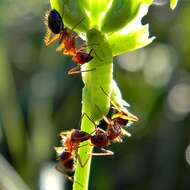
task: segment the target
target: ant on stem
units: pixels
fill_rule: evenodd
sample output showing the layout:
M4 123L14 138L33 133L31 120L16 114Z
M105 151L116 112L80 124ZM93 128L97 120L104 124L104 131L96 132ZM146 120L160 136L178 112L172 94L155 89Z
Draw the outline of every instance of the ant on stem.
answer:
M108 94L105 91L102 87L101 88L103 92L110 100L111 106L109 112L107 116L103 116L104 121L108 124L108 128L108 129L110 128L110 131L107 133L111 133L113 135L110 135L111 140L113 140L116 135L115 136L113 131L117 131L116 134L119 133L119 128L124 132L123 128L130 122L137 122L139 120L138 117L130 113L126 108L122 107L114 102L115 101L112 101ZM117 128L116 129L109 127L110 126L117 126ZM128 135L129 137L130 135L127 131ZM97 108L99 109L98 106Z
M80 66L88 62L93 59L92 52L94 51L93 47L88 54L85 50L86 44L85 46L77 47L76 43L76 39L80 37L75 33L72 31L85 19L83 18L81 19L79 23L78 23L71 29L65 27L61 17L59 13L54 9L47 14L46 13L46 18L47 32L44 38L44 41L46 45L47 46L54 42L54 41L59 40L59 47L55 50L58 51L63 51L63 54L72 56L72 60L78 65L68 71L68 74L72 75L73 74L77 74L83 72L87 72L85 71L80 71ZM55 34L50 40L50 38L53 32Z
M79 146L80 143L89 139L90 134L86 133L86 132L75 129L70 130L72 131L61 132L60 134L62 146L60 147L55 147L55 149L58 155L58 159L59 161L57 165L56 164L56 169L64 175L69 181L73 182L73 177L72 177L66 173L72 173L75 171L76 159L77 158L81 167L85 167L86 164L88 160L86 160L83 164L80 157L80 156L77 151L79 150L77 149L83 146ZM80 182L79 185L81 185Z

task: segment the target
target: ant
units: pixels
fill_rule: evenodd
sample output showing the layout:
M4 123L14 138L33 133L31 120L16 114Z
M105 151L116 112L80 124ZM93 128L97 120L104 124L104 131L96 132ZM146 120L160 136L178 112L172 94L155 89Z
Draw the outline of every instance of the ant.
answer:
M70 30L69 28L65 27L61 17L59 13L54 9L52 9L46 16L47 33L44 39L44 41L47 46L54 42L54 41L59 40L59 47L55 50L58 51L63 51L64 54L72 56L72 60L79 66L77 66L69 70L68 74L76 74L85 71L80 71L80 66L88 62L93 59L92 52L94 49L92 48L89 53L88 53L84 51L84 47L77 48L76 45L76 40L79 36L75 33L73 32L74 28L82 22L84 18L80 20L81 21ZM50 37L52 33L56 34L50 39Z
M104 128L105 128L106 125L106 131L109 141L123 142L122 141L122 136L126 136L130 137L132 135L123 128L130 122L134 122L138 121L138 117L132 114L126 109L125 108L118 105L113 101L111 99L107 93L106 93L102 87L101 88L105 95L109 97L110 98L111 106L108 114L106 115L108 116L103 116L103 118L100 122L99 126L97 127ZM98 106L96 104L97 109L101 112Z
M62 145L61 147L55 147L55 149L58 155L58 159L59 161L57 165L56 164L56 169L62 173L69 181L73 182L73 177L70 176L65 173L73 173L75 170L76 156L78 160L81 167L84 167L86 164L88 160L86 160L84 164L82 162L80 157L77 152L80 143L89 139L91 135L83 131L75 129L70 130L72 131L61 132L60 134Z

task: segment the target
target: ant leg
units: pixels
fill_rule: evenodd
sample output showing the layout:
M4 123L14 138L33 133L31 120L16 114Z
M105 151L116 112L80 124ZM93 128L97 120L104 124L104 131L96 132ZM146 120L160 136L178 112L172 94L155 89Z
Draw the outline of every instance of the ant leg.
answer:
M71 131L64 131L60 132L59 136L64 137L71 133Z
M129 133L129 132L122 128L121 129L121 133L124 137L125 136L131 137L131 133Z
M98 43L94 43L92 44L85 44L81 45L78 49L78 51L82 51L86 50L86 46L87 47L98 45L96 46L100 45Z
M71 75L79 74L83 72L93 71L96 70L95 68L87 70L80 70L80 66L75 66L77 67L71 68L68 72L68 74Z
M64 177L72 183L74 182L78 184L79 185L84 188L84 186L80 183L76 181L74 181L74 178L68 175L59 167L58 168L58 163L55 167L55 169L61 173Z
M109 156L114 155L114 151L113 153L112 151L102 148L99 149L103 151L103 153L88 153L88 155L95 156Z
M56 170L60 172L63 176L71 182L73 183L74 180L72 179L74 178L68 175L63 171L59 165L58 163L55 167Z
M84 16L77 24L76 22L76 26L75 24L71 29L72 32L78 25L80 25L85 18Z
M78 161L81 167L84 168L88 162L88 161L90 157L90 155L88 155L88 156L84 163L83 164L80 156L78 153L76 153Z
M58 34L54 35L50 40L50 37L52 33L50 29L48 29L47 33L44 38L44 42L46 46L48 46L55 41L60 38L60 34Z
M80 125L78 126L80 126L82 121L85 115L92 123L93 123L96 128L96 125L92 118L85 113L83 113L80 120ZM93 132L95 132L94 130Z
M90 56L92 52L93 51L97 58L101 61L103 61L97 54L95 50L93 49L95 48L92 48L89 53Z
M109 125L111 123L109 119L104 115L103 114L100 109L98 106L98 105L95 104L95 105L100 113L102 115L103 115L103 118L105 122Z
M108 93L104 90L102 86L100 86L101 89L104 94L109 98L111 103L117 110L121 112L122 110L117 106L119 105L114 104L116 103L112 101L111 98Z
M125 115L122 115L119 117L125 120L128 120L134 122L135 122L139 120L138 117L131 114L127 115L129 116ZM115 115L114 113L113 117ZM116 118L117 118L117 117L116 116Z
M90 119L90 116L89 116L85 113L82 114L85 115L94 125L96 129L97 126L96 124L91 117Z
M81 73L80 68L81 67L78 66L71 68L68 72L69 75L73 75Z
M139 120L138 117L132 114L125 109L123 108L124 109L120 108L117 104L116 106L116 103L111 100L111 98L105 91L102 87L100 87L104 94L108 97L109 97L111 103L115 108L115 109L119 110L117 111L121 113L117 113L112 115L112 119L118 118L119 117L126 120L133 121L134 121L134 122Z
M48 44L48 43L50 39L50 37L52 33L50 29L48 28L47 27L47 31L44 37L44 42L47 46Z

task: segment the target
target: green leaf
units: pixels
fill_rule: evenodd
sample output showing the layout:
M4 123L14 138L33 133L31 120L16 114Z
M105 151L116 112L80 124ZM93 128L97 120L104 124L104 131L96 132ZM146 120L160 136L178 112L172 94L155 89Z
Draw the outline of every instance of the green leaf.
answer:
M127 34L114 34L109 37L108 40L112 48L112 52L113 56L115 56L131 51L141 48L148 45L149 44L153 41L154 37L150 38L149 37L149 32L148 25L146 25L134 30L133 30L126 35Z
M173 11L177 5L178 1L179 0L170 0L170 7Z
M82 1L85 1L84 4L88 5L85 8L86 12L88 12L88 14L90 21L90 28L95 28L100 29L101 24L100 24L102 19L106 13L108 11L114 0L87 0L89 1L84 0Z
M142 4L139 11L138 10L138 15L127 25L119 31L116 32L110 35L108 35L108 41L111 46L112 50L113 56L119 55L126 52L135 50L143 47L151 43L154 38L149 38L149 30L148 25L142 25L141 22L142 17L147 14L149 6L149 4Z
M135 18L139 10L140 6L139 0L114 0L111 7L110 7L108 11L105 15L103 19L101 25L102 23L101 31L106 32L113 32L118 30L123 27L127 24L134 18Z
M75 3L73 3L73 0L66 0L64 4L63 11L63 19L66 25L72 28L78 24L77 29L78 30L81 32L87 32L89 29L90 21L86 11L85 12L84 0L75 0Z

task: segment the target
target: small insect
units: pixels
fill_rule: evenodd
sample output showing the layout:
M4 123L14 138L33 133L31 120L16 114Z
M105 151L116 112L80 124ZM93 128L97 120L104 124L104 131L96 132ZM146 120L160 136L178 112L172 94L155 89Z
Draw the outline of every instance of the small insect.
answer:
M87 72L85 71L80 71L80 66L88 62L93 59L92 53L93 51L93 47L88 54L85 49L86 45L82 45L78 47L76 44L76 40L80 37L75 33L72 31L85 19L83 18L81 19L79 23L78 23L71 29L65 27L61 17L59 13L54 9L47 14L46 15L47 34L45 36L44 41L47 46L54 42L54 41L59 40L59 47L55 50L57 51L61 51L66 55L72 56L72 60L77 64L77 66L69 70L68 74L72 75L73 74L77 74L83 72ZM50 38L53 32L54 36L50 39Z
M81 167L84 167L86 164L88 160L83 163L82 162L80 156L79 157L77 150L78 152L79 145L80 143L89 139L90 138L90 134L86 133L86 132L75 129L70 130L72 131L61 132L60 134L62 146L60 147L55 147L55 149L58 155L58 159L59 161L57 165L56 164L56 169L62 173L66 178L72 182L73 182L73 177L72 177L66 173L72 174L75 171L76 159L77 158Z
M129 122L134 122L138 121L138 117L132 114L126 109L125 108L118 105L113 101L111 99L107 93L106 93L102 87L101 88L105 95L109 97L110 99L111 106L109 112L106 116L103 116L103 118L100 122L99 126L98 127L106 130L107 134L109 141L122 142L122 138L123 136L127 136L130 137L131 135L125 128ZM98 106L96 106L100 113L101 113L101 111ZM106 126L106 129L105 128Z
M117 123L122 126L126 126L129 122L137 122L139 120L138 117L130 113L125 107L121 106L115 102L111 100L111 96L110 98L109 96L101 86L101 88L103 93L110 99L111 107L109 111L108 116L109 117Z

